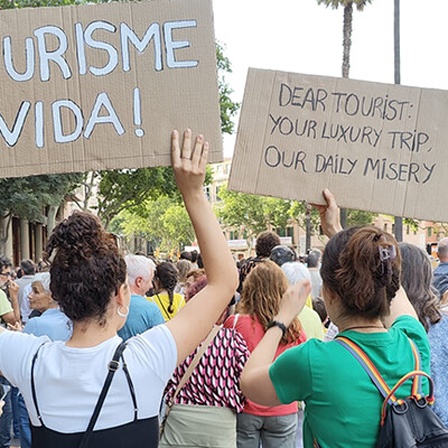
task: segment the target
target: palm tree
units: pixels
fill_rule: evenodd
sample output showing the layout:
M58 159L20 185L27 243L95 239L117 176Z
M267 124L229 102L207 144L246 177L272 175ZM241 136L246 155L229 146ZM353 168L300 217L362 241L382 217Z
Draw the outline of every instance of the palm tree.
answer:
M344 8L343 25L343 47L342 70L342 78L349 78L350 63L351 40L353 25L353 6L355 3L357 10L362 11L367 4L370 4L372 0L317 0L318 4L325 4L328 8L330 5L333 9L337 9L340 5ZM347 210L341 208L340 213L340 219L342 227L346 228Z
M324 4L328 7L329 6L336 10L340 5L344 8L343 27L343 48L342 71L342 77L349 78L350 62L351 39L353 26L353 5L355 5L358 11L362 11L366 5L371 3L372 0L317 0L318 4Z

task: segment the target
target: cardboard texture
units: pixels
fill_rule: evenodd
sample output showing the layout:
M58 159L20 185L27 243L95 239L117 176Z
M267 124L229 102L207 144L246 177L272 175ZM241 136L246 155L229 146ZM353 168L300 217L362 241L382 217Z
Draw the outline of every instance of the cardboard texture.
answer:
M0 176L9 177L48 173L74 172L103 169L161 166L170 164L170 133L173 128L182 131L189 127L196 133L203 133L210 143L210 162L222 161L222 143L212 7L212 0L153 1L50 8L32 8L0 12L0 32L3 52L0 63Z
M322 191L328 187L335 195L339 205L343 207L414 218L448 222L448 208L441 205L442 196L447 189L448 155L447 151L448 133L448 92L444 91L358 81L339 78L324 77L255 69L249 69L229 182L230 189L242 192L323 203Z

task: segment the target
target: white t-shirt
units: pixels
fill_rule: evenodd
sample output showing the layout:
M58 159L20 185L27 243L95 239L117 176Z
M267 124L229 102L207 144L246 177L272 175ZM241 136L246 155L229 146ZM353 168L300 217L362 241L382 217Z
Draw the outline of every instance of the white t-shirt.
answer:
M24 398L33 425L40 426L31 394L31 365L33 356L42 343L49 342L40 349L35 368L35 381L38 405L46 427L64 433L80 432L86 429L108 372L107 367L113 356L115 350L122 340L116 336L96 346L88 348L79 348L67 347L63 341L50 342L46 336L40 337L15 332L5 331L0 336L0 369L4 375L13 385L18 386ZM161 400L164 389L176 366L177 360L177 350L174 339L165 325L159 325L138 336L129 339L123 355L134 385L138 408L138 418L142 419L158 415ZM121 367L115 374L94 430L109 428L132 422L134 417L133 405L127 380Z

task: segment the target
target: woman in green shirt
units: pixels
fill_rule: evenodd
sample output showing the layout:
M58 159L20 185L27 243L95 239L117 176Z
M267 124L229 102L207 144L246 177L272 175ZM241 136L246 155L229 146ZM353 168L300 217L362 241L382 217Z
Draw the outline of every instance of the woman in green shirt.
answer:
M289 350L272 362L276 347L282 335L282 323L287 327L303 306L310 288L309 283L305 282L289 289L284 297L280 311L275 318L276 324L272 326L251 356L244 370L241 382L243 392L249 399L271 406L303 399L306 404L303 431L305 448L311 448L316 441L320 447L371 448L375 446L380 424L380 415L383 398L357 360L343 347L336 342L323 342L313 339ZM429 348L426 333L399 283L400 275L400 255L397 243L392 235L374 227L363 227L341 230L337 217L338 210L333 196L326 190L324 194L328 206L320 206L322 225L328 236L332 237L326 246L322 262L323 295L329 317L339 328L340 333L357 343L375 364L390 388L404 375L414 369L414 359L408 338L412 339L420 352L423 370L429 373ZM411 382L407 382L397 393L398 399L410 395ZM424 380L424 393L428 386Z

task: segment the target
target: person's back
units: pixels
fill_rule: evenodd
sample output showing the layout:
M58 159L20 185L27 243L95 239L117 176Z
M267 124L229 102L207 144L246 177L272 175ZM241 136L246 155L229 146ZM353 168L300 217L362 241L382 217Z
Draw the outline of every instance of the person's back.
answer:
M441 321L431 326L428 334L431 352L431 375L435 384L435 396L434 411L440 418L448 428L448 347L448 308L442 311L442 317Z
M253 269L261 262L269 258L273 248L280 245L280 240L279 236L275 233L270 231L264 231L259 234L256 239L255 246L256 257L250 257L243 262L240 266L240 271L239 276L240 278L238 287L237 292L241 294L243 288L243 284L246 278Z
M131 297L129 308L129 314L127 318L126 323L123 328L118 331L118 335L125 341L132 337L142 333L149 329L166 322L159 308L156 304L150 302L140 295L134 294Z
M448 289L448 238L444 238L438 242L437 252L439 260L439 264L434 271L434 278L433 283L434 287L438 290L441 298Z
M379 420L383 398L356 359L335 341L323 342L313 339L306 343L288 351L277 361L275 370L270 371L277 385L284 381L281 394L278 387L279 399L289 402L292 398L305 401L304 436L304 447L312 447L315 435L321 447L370 447L374 448L379 428ZM414 360L408 336L416 343L422 354L422 361L426 371L429 371L429 352L424 330L417 320L406 315L396 320L392 328L387 332L362 333L351 330L342 331L339 335L348 337L359 345L371 359L391 388L403 375L414 369ZM398 394L401 398L410 394L410 387L403 387ZM295 382L291 381L294 374Z
M239 384L241 373L249 355L248 347L242 336L233 328L222 328L222 323L229 314L234 304L234 299L232 299L205 340L176 369L166 388L165 401L168 407L173 404L169 409L159 447L197 447L212 446L216 448L236 448L236 414L243 410L244 400ZM203 275L186 289L186 297L189 301L207 285L207 276ZM192 365L196 366L188 376L188 372ZM181 382L185 384L179 389Z
M230 328L234 326L244 338L250 351L255 350L265 334L278 309L281 298L288 286L287 278L275 262L269 260L257 265L250 273L245 280L241 299L237 306L238 315L229 317L225 323L226 327ZM297 415L298 407L297 402L272 406L265 406L254 400L248 399L241 414L237 417L237 443L239 448L250 447L258 447L260 442L264 448L285 447L295 447L296 432L298 419ZM275 351L275 357L279 356L288 349L304 342L306 339L299 320L297 316L286 329L281 343Z
M175 288L174 292L185 296L186 281L187 275L192 269L192 264L189 260L185 259L181 259L176 263L176 267L178 271L178 282Z
M154 274L155 265L153 261L145 256L129 254L125 256L129 283L131 291L131 299L125 325L118 331L118 335L125 341L131 337L140 334L165 321L157 305L148 301L144 297L145 294L151 287Z
M321 295L322 279L320 273L320 266L321 252L317 250L313 250L308 254L307 261L307 266L310 274L311 286L311 294L312 300Z
M46 336L52 341L66 341L71 338L73 326L69 318L62 312L57 304L51 297L50 284L50 272L36 274L32 283L29 285L30 289L29 295L27 299L30 305L30 310L37 310L40 315L29 319L27 323L23 329L23 333L38 336ZM18 395L18 408L20 435L20 442L21 448L31 448L31 431L28 412L24 401L22 395Z
M20 309L21 319L24 324L28 323L29 316L31 312L27 295L27 291L26 287L33 282L36 271L36 266L32 260L26 259L28 260L22 260L20 264L20 270L21 276L14 281L19 285L18 300Z
M309 297L306 305L299 314L299 319L305 331L307 339L312 338L316 338L322 340L324 339L324 328L320 318L316 311L312 307L312 299ZM295 262L290 262L284 263L281 267L287 278L290 285L293 285L303 280L307 280L310 281L310 273L303 263L297 261Z
M158 306L165 320L168 321L176 315L185 304L184 296L178 293L174 292L178 282L178 272L176 266L170 262L161 262L156 268L154 278L154 282L156 293L147 299Z
M397 244L391 235L373 227L357 228L342 231L333 225L336 230L325 248L321 271L326 308L329 316L339 328L340 333L358 344L371 359L391 388L404 375L414 369L414 359L409 338L416 344L422 358L422 370L429 373L429 346L425 331L399 283L400 273L400 257ZM273 362L260 353L271 353L282 333L272 328L252 354L243 373L242 390L249 397L265 404L278 402L287 403L297 400L305 400L304 446L308 448L315 447L374 448L377 439L383 398L356 358L336 341L326 343L313 339L286 352ZM303 305L310 287L305 283L294 286L285 296L284 301L276 319L286 325ZM396 394L400 399L410 395L411 387L407 382ZM338 216L335 203L330 200L331 216ZM423 393L428 394L428 382L423 380ZM325 208L322 206L321 217L325 219Z
M187 370L194 361L202 344L176 369L166 389L165 400L168 404L177 395L165 426L165 430L159 446L163 448L168 447L195 447L212 446L216 448L236 448L236 414L243 411L245 400L240 388L239 381L243 368L249 356L249 350L243 337L233 328L218 328L214 329L217 333L208 345L184 386L178 391L179 385ZM217 325L221 324L222 319L218 319Z

